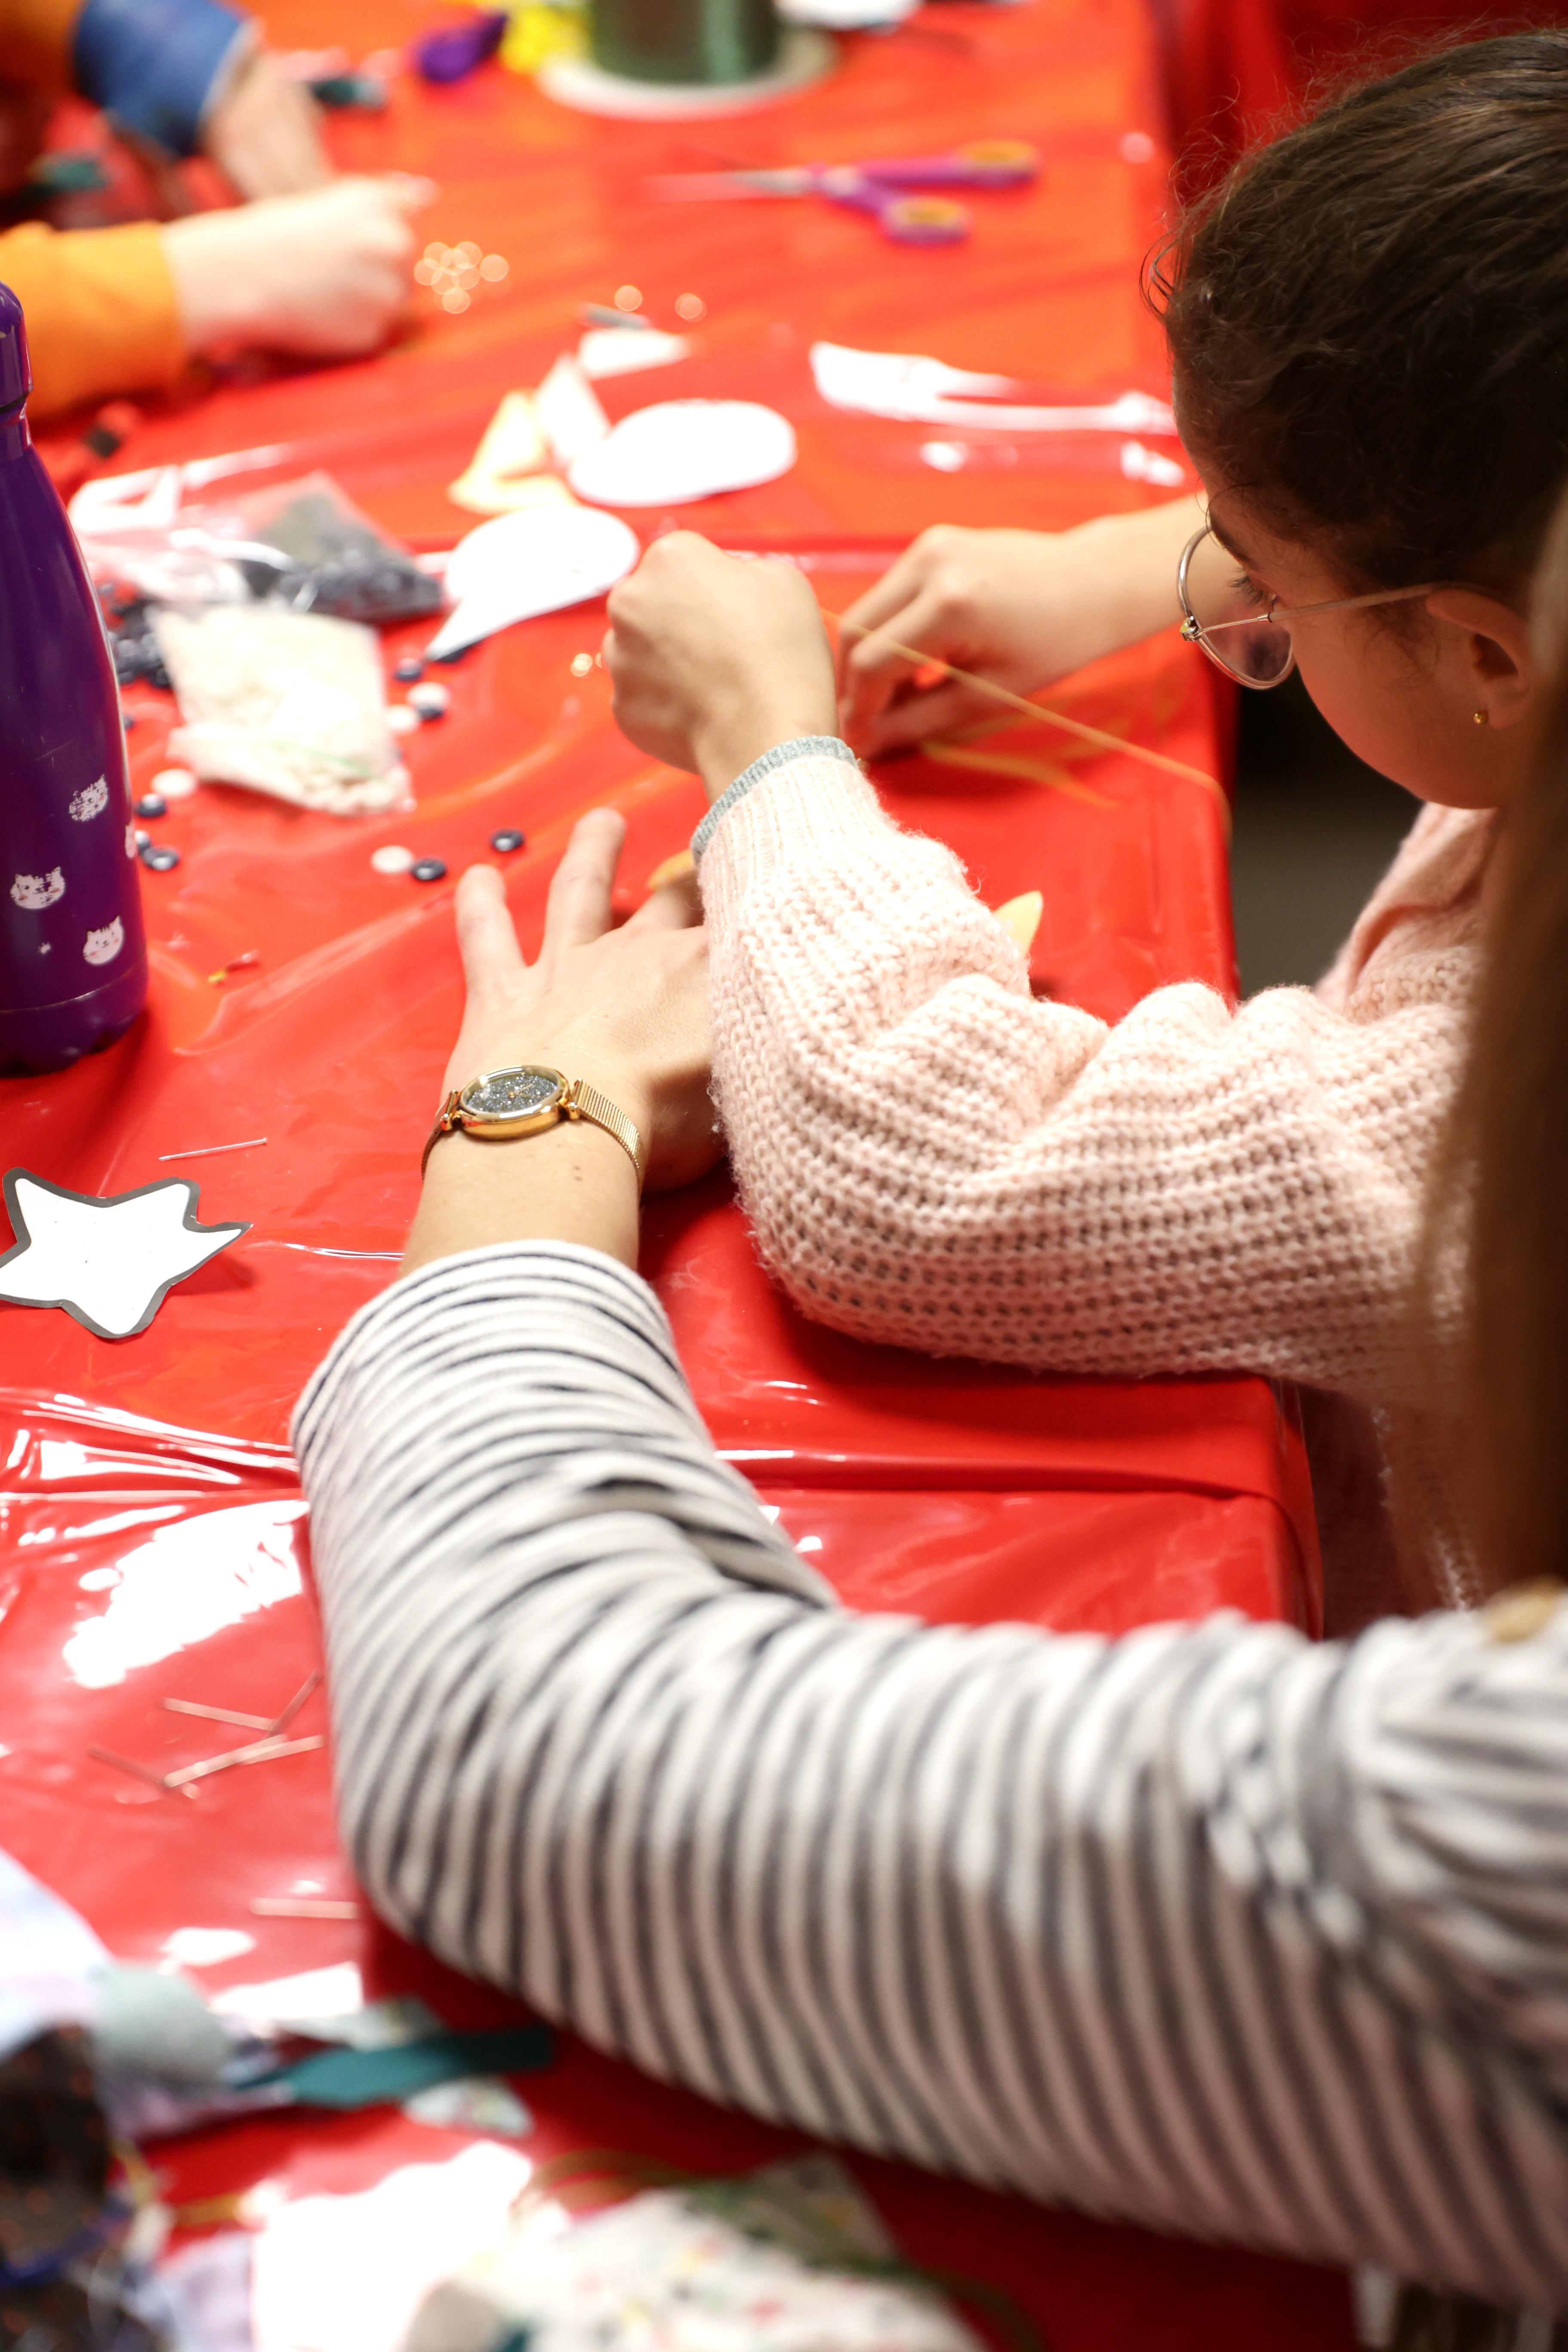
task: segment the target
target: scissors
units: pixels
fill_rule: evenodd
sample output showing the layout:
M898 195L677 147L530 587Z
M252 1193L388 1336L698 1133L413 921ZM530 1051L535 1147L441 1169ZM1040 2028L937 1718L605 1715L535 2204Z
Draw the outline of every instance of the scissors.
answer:
M1038 152L1021 140L978 141L943 154L834 165L814 164L770 169L736 169L703 173L664 175L647 183L653 195L666 201L716 200L815 195L871 214L889 239L921 247L956 243L970 234L968 208L950 196L906 194L929 189L1005 189L1028 184L1040 175Z

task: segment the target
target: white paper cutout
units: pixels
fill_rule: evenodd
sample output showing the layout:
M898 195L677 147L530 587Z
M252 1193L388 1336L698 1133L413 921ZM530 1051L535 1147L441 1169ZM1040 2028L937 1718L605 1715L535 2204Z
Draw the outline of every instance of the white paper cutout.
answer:
M77 822L85 822L99 814L108 804L109 793L106 777L101 777L75 793L68 803L68 814Z
M100 929L89 929L86 935L83 950L84 960L90 965L102 965L113 961L123 946L124 936L122 919L117 917L108 925Z
M640 550L636 535L623 520L572 503L542 506L497 518L468 533L452 551L446 575L446 587L457 604L426 650L427 658L444 658L514 623L602 595L637 564Z
M767 406L751 402L691 400L656 404L625 417L604 440L584 453L569 468L569 480L580 496L605 505L636 508L679 504L772 480L787 472L796 460L795 436L787 419Z
M11 887L10 897L17 907L28 911L40 911L54 904L64 895L65 886L62 869L57 866L44 877L17 874ZM133 839L131 845L133 854Z
M1011 378L955 370L931 357L868 352L820 341L811 347L809 357L818 394L835 407L893 420L1019 432L1107 432L1175 436L1174 416L1169 405L1142 392L1128 391L1109 403L1071 405L1010 404L973 395L999 395L1023 388Z
M0 1300L61 1308L101 1339L131 1337L149 1325L168 1290L249 1229L247 1222L204 1227L196 1222L197 1185L190 1180L164 1180L114 1197L100 1198L68 1191L17 1167L5 1172L3 1190L16 1244L0 1256Z
M688 356L694 347L689 338L656 330L610 327L587 330L580 339L576 357L586 378L595 381L674 363Z
M549 445L555 463L564 467L610 432L609 421L581 367L574 355L563 354L557 358L531 399L534 418Z

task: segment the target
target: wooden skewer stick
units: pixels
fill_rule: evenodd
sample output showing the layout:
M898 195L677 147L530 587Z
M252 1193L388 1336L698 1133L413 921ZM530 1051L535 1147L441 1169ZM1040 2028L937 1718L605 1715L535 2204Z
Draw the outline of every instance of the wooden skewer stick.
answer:
M360 1904L353 1899L284 1895L253 1897L248 1905L251 1915L264 1917L330 1920L356 1920L363 1916Z
M320 1748L326 1745L324 1734L290 1741L269 1738L227 1753L194 1763L163 1776L163 1787L170 1789L183 1789L192 1782L233 1767L258 1762Z
M317 1670L311 1673L283 1710L266 1728L274 1736L280 1734L292 1722L322 1679L321 1672Z
M867 628L829 611L824 615L858 637L879 639L893 653L922 668L939 667L946 678L972 687L1031 719L1053 725L1097 747L1120 752L1163 771L1196 782L1218 799L1228 818L1228 803L1217 780L1200 769L1130 741L1017 695L993 681L935 658L890 637L881 630Z
M162 1703L166 1710L227 1724L237 1727L251 1728L266 1733L273 1732L274 1720L223 1707L174 1698L164 1698Z
M168 1793L169 1784L165 1778L153 1768L95 1745L89 1745L86 1752L96 1760L101 1761L137 1778L162 1793ZM185 1789L182 1793L192 1796L195 1792Z

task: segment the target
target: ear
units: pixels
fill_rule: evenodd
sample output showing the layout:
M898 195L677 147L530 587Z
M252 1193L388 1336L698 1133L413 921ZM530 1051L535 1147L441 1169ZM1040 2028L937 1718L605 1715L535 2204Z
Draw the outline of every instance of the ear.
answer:
M1498 598L1476 589L1457 587L1436 590L1424 601L1432 618L1447 625L1446 655L1458 663L1464 693L1471 697L1473 709L1485 711L1489 725L1496 730L1517 724L1531 708L1540 677L1532 651L1528 618Z

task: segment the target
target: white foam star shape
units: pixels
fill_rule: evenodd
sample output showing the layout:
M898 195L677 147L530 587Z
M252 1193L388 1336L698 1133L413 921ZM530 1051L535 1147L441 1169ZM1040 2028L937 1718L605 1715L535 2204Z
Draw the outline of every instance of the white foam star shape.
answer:
M196 1223L197 1185L189 1180L168 1180L104 1199L66 1191L17 1167L4 1177L5 1198L16 1242L0 1259L0 1298L20 1304L58 1307L100 1338L129 1338L150 1324L168 1289L248 1230L247 1223L204 1226Z

